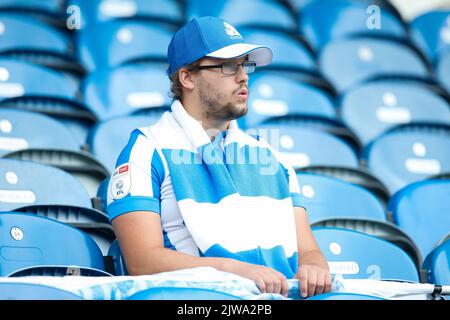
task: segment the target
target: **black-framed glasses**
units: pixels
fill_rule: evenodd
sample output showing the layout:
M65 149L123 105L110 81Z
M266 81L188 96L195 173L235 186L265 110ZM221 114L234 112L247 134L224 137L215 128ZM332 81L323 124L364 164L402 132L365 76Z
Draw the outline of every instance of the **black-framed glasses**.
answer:
M195 69L202 70L204 69L221 68L221 70L222 74L227 75L233 75L237 74L238 71L240 66L242 66L246 74L249 74L254 72L256 67L256 62L252 61L247 61L240 63L233 61L228 61L221 64L215 65L209 65L199 66L195 67Z

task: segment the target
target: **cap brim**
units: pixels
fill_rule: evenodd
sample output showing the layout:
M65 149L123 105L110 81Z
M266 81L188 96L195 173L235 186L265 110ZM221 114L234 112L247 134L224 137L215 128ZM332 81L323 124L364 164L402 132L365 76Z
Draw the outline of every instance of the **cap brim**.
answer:
M244 43L238 43L222 48L211 53L206 55L208 57L220 59L229 59L238 58L242 56L249 55L249 60L254 61L257 66L265 66L271 63L273 54L270 48L265 46L248 44Z

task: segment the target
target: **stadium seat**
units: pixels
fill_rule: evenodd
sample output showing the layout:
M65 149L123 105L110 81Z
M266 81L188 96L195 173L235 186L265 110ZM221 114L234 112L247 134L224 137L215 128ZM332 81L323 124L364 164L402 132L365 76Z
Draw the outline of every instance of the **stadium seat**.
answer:
M432 250L428 255L425 260L423 265L423 269L427 270L428 282L431 283L441 285L450 285L450 269L449 265L450 257L450 239L448 239L437 247Z
M340 179L347 182L358 185L369 191L373 193L383 205L384 208L389 200L390 196L389 192L384 184L376 177L363 167L355 168L351 168L335 166L336 167L318 166L310 166L296 170L299 172L304 172L316 174L324 175Z
M450 208L450 203L448 200L450 196L450 180L427 180L414 183L402 189L393 196L389 203L388 208L391 211L394 222L411 237L418 246L421 252L424 258L433 250L435 245L446 236L450 233L450 217L447 213Z
M4 12L13 13L18 13L37 18L42 21L58 28L63 29L65 26L65 4L64 0L48 0L44 1L38 0L3 0L0 4L0 11Z
M127 299L130 300L197 300L243 300L242 298L230 294L209 289L198 288L182 287L155 287L146 289L136 293Z
M346 293L337 292L333 292L331 293L327 293L313 296L305 300L386 300L384 299L379 297L366 295L362 294Z
M426 124L422 125L417 123L407 125L399 126L387 132L376 139L365 148L363 157L369 170L383 182L392 194L409 184L441 173L450 172L450 126L444 125L437 125Z
M363 144L366 145L371 141L384 132L399 124L414 122L422 122L450 124L450 114L449 103L442 97L437 94L421 83L415 82L388 80L380 81L370 82L359 85L348 91L342 96L340 106L340 113L344 123L353 130Z
M298 172L297 175L301 190L301 203L307 208L309 223L312 224L319 221L333 218L348 219L360 218L370 220L386 221L386 215L383 207L379 200L370 192L356 185L334 178L322 175ZM352 198L352 202L347 200Z
M347 181L324 175L303 172L299 171L297 175L300 184L301 192L301 202L307 210L309 223L314 227L334 227L357 231L381 238L395 244L404 250L413 260L418 268L421 268L422 257L417 247L411 238L404 232L391 222L390 216L387 216L384 204L376 196L376 195L363 187ZM353 199L349 203L348 199Z
M128 273L124 259L122 255L120 247L117 239L112 242L108 251L108 256L112 257L114 265L115 275L118 276L123 276L128 275Z
M14 58L51 68L64 74L74 85L78 85L81 78L85 76L85 71L77 61L74 55L75 51L74 45L70 36L61 29L57 29L31 15L24 14L20 9L19 13L10 13L2 11L0 6L0 57L5 58Z
M282 157L288 163L295 169L315 165L340 166L358 168L358 160L356 155L350 146L336 137L327 133L314 129L298 127L290 125L269 124L259 126L254 130L250 130L247 132L257 134L265 139Z
M408 281L419 282L419 277L417 269L412 259L401 249L397 246L382 239L358 232L349 230L334 228L321 228L313 227L313 234L318 244L328 261L332 275L340 274L347 279L357 279L390 280L404 280Z
M410 24L410 32L412 40L413 40L418 48L420 48L432 63L436 62L436 60L440 52L445 48L450 46L450 10L442 10L440 11L430 11L423 14L414 19Z
M172 101L169 97L170 82L165 71L161 66L146 64L138 64L119 67L111 70L99 70L90 74L86 80L83 87L83 94L86 104L96 115L101 121L114 117L134 114L143 111L143 109L170 108Z
M296 28L296 23L294 18L286 7L277 1L251 0L242 1L234 0L219 0L206 2L199 0L191 0L187 2L187 17L189 21L192 17L207 16L218 16L229 22L239 30L245 26L249 26L270 29L276 29L294 33Z
M450 71L449 73L450 67L450 49L446 49L448 50L443 51L439 58L436 69L436 74L439 81L442 85L447 91L450 95Z
M314 115L325 118L336 119L337 117L333 102L329 95L318 88L280 75L275 75L268 72L259 72L250 78L249 83L249 90L251 93L248 103L249 110L246 116L239 119L239 124L241 128L250 128L259 125L269 118L276 117L285 116L289 114L302 115Z
M72 55L73 49L68 37L66 35L46 24L29 16L9 13L1 12L2 5L0 5L0 55L6 52L20 50L24 50L33 52L50 52L65 55Z
M161 113L156 113L152 116L126 116L112 119L100 122L93 128L89 136L88 141L91 151L102 164L112 173L115 168L116 161L123 148L127 143L131 133L136 128L149 126L159 120Z
M89 72L99 69L105 69L136 61L154 61L162 63L166 63L167 59L167 49L173 34L173 30L163 25L148 23L141 21L119 20L106 21L108 22L99 23L92 29L81 30L77 43L78 55L84 66Z
M80 147L78 142L70 131L57 121L51 118L41 114L21 110L5 109L0 109L0 157L12 151L21 150L31 148L56 149L77 151Z
M106 214L92 207L91 199L86 190L76 178L58 168L53 167L34 162L8 159L0 159L0 177L5 177L0 180L0 211L18 211L37 215L53 219L80 228L92 228L97 229L107 235L106 240L110 243L115 237Z
M239 28L239 30L248 43L264 44L270 47L273 52L273 59L270 65L266 67L262 67L261 70L268 69L284 69L304 71L312 73L317 73L317 68L312 53L296 38L287 34L280 32L247 27Z
M378 37L383 36L388 36L403 39L407 38L406 30L399 17L392 12L384 9L379 11L379 26L373 20L373 26L370 25L372 15L377 13L376 11L372 12L367 3L348 0L335 0L333 1L313 1L303 7L299 13L299 32L303 33L313 47L318 51L329 41L354 35L362 35Z
M79 142L80 146L84 144L89 129L97 120L93 114L79 102L77 97L78 89L73 82L62 74L48 68L31 64L32 63L9 58L0 58L0 77L2 81L0 83L0 108L6 107L10 108L40 112L57 119L65 124L75 136Z
M265 120L264 125L281 126L292 126L317 130L330 134L346 142L358 155L361 150L362 146L355 134L338 119L333 119L320 116L312 115L287 114L286 116L272 117Z
M334 41L327 44L320 53L319 60L319 66L324 76L331 82L338 92L342 92L347 89L358 83L375 78L384 77L410 78L417 79L429 79L429 73L424 62L416 52L409 47L398 42L379 38L359 37L358 38L344 39Z
M0 300L82 300L81 297L69 291L63 290L58 288L45 285L41 284L32 283L12 282L0 282Z
M0 276L9 276L41 275L58 275L65 270L67 275L94 275L109 276L104 270L104 265L102 253L94 241L86 233L54 220L27 214L7 212L1 212L0 217L0 243L2 255L0 255Z
M82 20L82 29L90 29L95 28L95 23L118 19L142 19L150 22L157 21L166 22L174 24L180 24L183 19L183 14L177 0L125 0L120 1L114 0L69 0L69 4L79 6Z
M76 178L81 183L88 193L91 198L96 197L98 187L103 180L110 175L110 172L91 154L85 151L66 150L45 148L30 148L26 149L9 152L1 157L6 159L13 159L31 161L53 166L67 172Z

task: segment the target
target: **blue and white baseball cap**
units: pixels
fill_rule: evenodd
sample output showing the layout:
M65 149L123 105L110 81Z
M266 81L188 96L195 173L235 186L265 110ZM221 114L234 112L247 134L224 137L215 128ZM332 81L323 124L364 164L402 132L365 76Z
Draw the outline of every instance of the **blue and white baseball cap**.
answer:
M169 76L176 72L180 68L188 65L204 57L208 57L220 59L228 59L237 58L248 54L250 60L255 62L257 66L264 66L269 64L272 60L273 55L271 49L266 46L251 44L246 43L241 35L232 25L220 18L207 16L203 17L194 18L176 32L171 41L168 48L168 57L169 67L166 72Z

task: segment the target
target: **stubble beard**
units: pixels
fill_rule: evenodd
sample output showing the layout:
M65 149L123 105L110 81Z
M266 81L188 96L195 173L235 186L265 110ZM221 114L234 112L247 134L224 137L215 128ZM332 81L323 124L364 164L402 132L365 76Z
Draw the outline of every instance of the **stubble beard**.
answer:
M223 102L229 99L226 95L219 92L214 92L211 85L205 81L201 80L199 92L199 97L201 102L205 108L203 111L205 118L217 121L229 121L237 119L247 114L248 110L247 101L245 103L244 108L230 102L223 104ZM232 97L243 88L242 87L232 93Z

